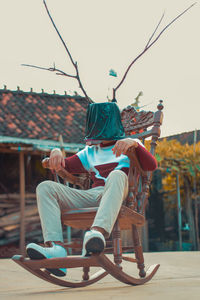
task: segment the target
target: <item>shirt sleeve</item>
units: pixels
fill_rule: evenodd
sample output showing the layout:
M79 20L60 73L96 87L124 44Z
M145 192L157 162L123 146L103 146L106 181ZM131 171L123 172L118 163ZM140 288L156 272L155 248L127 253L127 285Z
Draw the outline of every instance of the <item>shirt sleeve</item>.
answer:
M157 167L157 162L154 156L147 150L145 148L141 143L138 143L138 147L135 150L142 169L145 171L154 171Z
M70 157L65 158L65 169L69 172L73 174L87 173L87 171L84 167L81 161L78 156L78 155L74 154L76 155L74 155Z

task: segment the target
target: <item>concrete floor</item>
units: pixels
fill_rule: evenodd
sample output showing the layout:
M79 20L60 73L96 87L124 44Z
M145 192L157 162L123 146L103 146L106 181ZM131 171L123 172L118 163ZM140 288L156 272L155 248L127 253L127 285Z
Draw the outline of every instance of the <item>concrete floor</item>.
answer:
M155 277L149 282L141 286L130 286L121 283L109 275L104 278L100 281L88 287L75 289L60 287L41 280L25 270L9 259L0 259L0 300L15 299L13 300L26 299L30 300L35 299L43 300L48 299L64 299L72 300L76 299L87 300L92 299L96 300L119 299L130 299L141 300L145 299L174 300L200 300L200 252L162 252L160 253L145 253L145 263L147 267L151 264L160 263L161 265ZM133 275L137 276L136 267L133 263L123 262L124 270L131 274L133 268ZM81 269L69 270L67 277L76 279L81 278L82 274Z

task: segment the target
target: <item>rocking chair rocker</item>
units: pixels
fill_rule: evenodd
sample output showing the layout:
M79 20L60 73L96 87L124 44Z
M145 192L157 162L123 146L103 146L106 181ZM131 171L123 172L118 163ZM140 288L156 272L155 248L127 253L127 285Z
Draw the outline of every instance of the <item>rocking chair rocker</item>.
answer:
M100 254L93 254L89 257L73 256L71 255L64 258L56 258L37 260L31 260L20 255L15 255L12 259L18 264L33 274L42 279L57 285L68 287L82 287L90 285L100 280L109 274L123 283L133 285L140 285L150 281L159 268L159 264L153 265L146 272L144 262L143 252L138 229L145 224L145 209L148 199L149 187L151 180L152 172L144 172L141 167L138 160L134 149L130 149L127 154L130 160L130 166L128 178L129 182L129 193L125 202L122 206L112 233L113 255L113 262L106 254L106 250ZM163 107L161 100L157 107L158 109L155 113L142 111L138 112L130 105L122 111L121 116L126 135L135 138L142 139L143 143L147 137L151 137L151 148L150 152L154 155L157 141L160 135L160 127L162 123L163 115L162 111ZM80 229L87 229L91 226L98 208L85 208L81 209L64 210L62 213L62 220L63 224ZM78 281L66 281L52 275L45 269L62 268L78 268L83 267L83 277ZM124 256L120 235L120 231L125 229L132 229L132 234L133 246L135 257ZM69 182L82 188L88 188L89 183L88 178L74 176L63 169L57 174ZM139 270L139 278L132 277L123 270L122 263L123 260L132 263L136 263ZM102 269L91 276L89 276L90 267L101 267ZM43 161L43 167L48 167L48 158ZM67 243L67 247L71 248L74 246Z

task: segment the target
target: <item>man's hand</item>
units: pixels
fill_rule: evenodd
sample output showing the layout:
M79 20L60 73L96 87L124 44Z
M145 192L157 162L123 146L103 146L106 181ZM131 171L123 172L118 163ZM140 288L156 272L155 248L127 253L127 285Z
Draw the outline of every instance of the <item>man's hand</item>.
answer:
M138 147L138 143L133 139L129 138L124 138L126 139L118 140L116 143L113 149L112 150L114 155L115 153L116 157L118 157L122 154L126 155L127 150L131 147L135 147L136 148Z
M56 171L57 172L62 168L60 167L65 167L65 159L63 157L61 150L58 148L56 148L52 150L50 154L49 163L50 169L52 169Z

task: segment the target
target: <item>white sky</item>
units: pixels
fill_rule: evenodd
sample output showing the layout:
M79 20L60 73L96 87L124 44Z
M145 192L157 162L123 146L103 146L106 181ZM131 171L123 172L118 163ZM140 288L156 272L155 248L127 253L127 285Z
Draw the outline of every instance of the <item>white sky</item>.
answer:
M191 5L194 1L186 0L47 0L47 4L59 30L70 50L74 60L78 61L80 74L82 82L90 97L96 102L102 102L107 101L107 96L111 96L112 88L118 84L128 65L143 49L165 9L165 16L160 29L186 8ZM199 95L200 67L200 0L196 5L168 29L157 42L133 67L129 73L125 82L117 94L118 104L121 108L133 102L139 91L143 91L143 95L140 99L142 105L149 105L144 109L155 110L159 99L164 99L164 123L162 129L162 136L166 136L196 129L200 129L200 99ZM0 89L6 85L8 89L16 90L18 85L22 91L30 91L31 86L35 92L40 92L43 88L45 92L63 94L66 90L69 94L75 91L82 94L76 81L49 72L20 66L24 63L41 66L50 67L56 62L56 67L73 74L74 70L68 57L48 17L42 0L0 0L0 34L1 38L0 47ZM118 74L117 78L109 76L109 71L112 67Z

